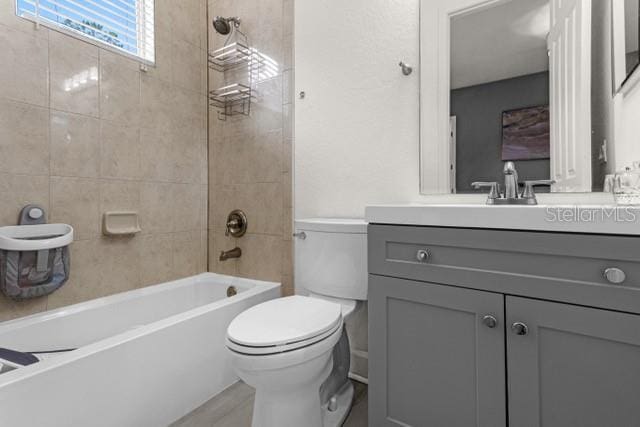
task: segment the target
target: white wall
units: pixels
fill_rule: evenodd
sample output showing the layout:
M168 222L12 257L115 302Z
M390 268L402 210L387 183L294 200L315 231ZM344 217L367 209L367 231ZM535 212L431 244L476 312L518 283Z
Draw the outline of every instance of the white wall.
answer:
M625 95L621 94L617 95L615 100L616 104L616 115L615 119L616 123L615 166L615 170L621 170L628 166L631 166L634 161L640 161L640 83L636 87Z
M416 65L419 61L419 0L295 0L296 105L295 110L295 217L331 216L362 217L367 204L412 201L419 196L419 69L408 77L403 76L398 64L400 60ZM306 91L305 100L297 98L300 91Z

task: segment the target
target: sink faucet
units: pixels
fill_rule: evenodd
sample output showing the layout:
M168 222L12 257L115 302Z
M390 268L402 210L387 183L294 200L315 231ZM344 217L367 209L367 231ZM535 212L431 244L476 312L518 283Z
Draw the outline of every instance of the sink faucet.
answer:
M240 258L242 254L242 252L241 248L237 247L228 251L222 251L220 254L219 260L221 261L225 261L229 259L236 258Z
M471 184L476 190L485 187L490 188L487 200L487 205L537 205L537 200L534 191L534 186L545 185L551 185L555 184L555 180L543 180L525 181L525 187L521 195L519 195L519 187L518 174L514 163L510 161L505 163L503 170L505 177L505 189L504 194L501 193L499 184L496 182L475 182Z
M519 188L518 179L518 175L517 171L513 162L509 161L504 164L503 172L505 177L505 199L518 199L518 192Z

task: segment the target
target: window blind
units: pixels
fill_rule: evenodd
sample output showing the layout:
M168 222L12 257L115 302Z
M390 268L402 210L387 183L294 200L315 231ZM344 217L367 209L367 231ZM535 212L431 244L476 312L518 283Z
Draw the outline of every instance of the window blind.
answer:
M39 23L53 25L99 42L138 57L148 62L153 63L155 59L154 48L154 0L17 0L17 14L22 17L33 20Z

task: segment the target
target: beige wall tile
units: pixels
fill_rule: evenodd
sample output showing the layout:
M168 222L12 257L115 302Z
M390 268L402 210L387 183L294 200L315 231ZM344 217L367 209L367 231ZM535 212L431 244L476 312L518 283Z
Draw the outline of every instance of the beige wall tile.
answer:
M104 180L100 182L100 213L101 217L108 211L115 211L136 212L140 213L140 199L141 183L136 181L126 181Z
M201 263L200 268L202 272L209 271L208 266L208 248L209 244L208 235L208 231L209 230L205 229L200 231L200 251Z
M294 15L295 9L294 11L295 1L293 0L282 0L283 8L283 28L284 34L290 36L291 39L293 34L294 28Z
M172 193L171 198L172 202L172 215L173 231L179 232L184 231L197 230L201 230L201 189L199 184L172 184Z
M255 234L268 234L281 236L283 231L283 196L280 182L276 183L266 183L244 184L231 186L235 208L244 210L248 217L248 233Z
M294 38L292 34L285 34L283 37L283 59L282 70L290 70L294 68ZM294 2L291 0L285 0L288 1Z
M256 235L245 235L238 244L241 248L243 252L242 256L238 261L238 274L243 277L261 280L275 281L280 282L282 273L282 254L284 244L280 236Z
M173 231L173 185L169 183L161 183L145 182L141 184L140 203L140 217L142 233L165 233Z
M202 15L201 3L205 3L205 0L181 0L180 8L172 7L169 10L169 15L172 26L172 33L175 39L190 43L194 47L201 48L201 39L205 39L204 35L206 30L203 25L207 17Z
M293 284L293 280L292 276L287 275L283 275L281 282L281 294L284 298L285 297L294 295L295 292Z
M47 309L47 297L42 297L26 301L14 301L0 294L0 322L37 313Z
M208 187L205 183L205 185L200 185L200 221L199 225L201 230L207 230L208 226L208 222L209 200Z
M98 177L100 168L100 121L90 117L56 111L52 111L50 118L51 155L50 162L51 174L61 176L90 177Z
M107 51L101 51L100 62L100 114L102 119L114 121L127 126L138 126L140 123L140 109L141 105L140 92L140 73L138 69L133 68L129 60L121 56L110 53L106 55L102 53Z
M26 204L40 204L48 213L49 209L49 176L37 176L6 174L0 174L0 195L2 195L2 203L0 203L0 226L16 225L18 220L20 211Z
M99 181L94 179L59 177L52 177L50 190L51 194L51 222L71 224L74 228L74 236L76 240L93 239L97 238L100 234L100 188Z
M177 108L175 105L174 94L175 90L169 82L154 77L148 74L141 74L141 99L140 126L152 129L161 129L166 132L172 128L173 123L172 108Z
M140 236L138 244L140 256L140 265L141 285L145 286L162 283L173 279L176 275L173 268L172 234L154 234Z
M254 116L258 132L262 134L273 131L282 129L282 115L283 111L282 96L282 75L263 82L258 85L258 90L261 96L260 103L257 103L254 109Z
M98 284L99 287L105 290L107 295L128 291L140 287L140 256L136 240L138 236L134 237L103 237L98 240L99 252L103 258L99 265L98 269L100 274Z
M95 46L52 30L49 41L51 99L51 107L58 110L99 117L99 48Z
M257 47L261 52L274 59L280 66L283 62L283 36L284 32L283 23L283 0L262 0L258 3L259 7L259 14L258 33L256 41Z
M175 182L192 183L199 183L201 176L201 166L200 162L202 153L202 133L199 128L180 126L176 126L173 130L173 143L169 146L170 154L169 162L171 168L170 173L170 179Z
M202 82L202 75L206 70L204 65L200 48L188 42L178 39L173 39L172 58L173 83L181 88L195 92L203 93Z
M294 93L295 89L294 84L294 72L292 69L284 70L282 77L283 81L282 86L283 91L282 100L283 104L292 104L294 101L293 96L294 98Z
M75 242L71 245L71 260L72 268L69 281L60 289L48 297L48 309L61 307L134 289L139 286L139 257L136 245L129 239L102 238Z
M176 277L185 277L195 275L202 272L201 265L201 260L200 249L201 241L200 230L195 231L183 232L173 234L172 250L173 256L173 271Z
M293 276L294 271L293 258L293 245L291 240L287 241L284 241L282 247L282 276Z
M34 31L27 32L0 25L0 43L3 47L0 51L0 64L10 64L10 66L0 66L0 97L42 106L48 106L49 93L48 86L48 44L46 38L39 37Z
M49 173L49 146L48 132L49 112L45 109L26 104L0 99L0 172L21 173L40 175Z
M294 126L295 108L294 104L284 104L283 107L283 138L286 140L291 140L295 138Z
M142 174L141 167L141 149L140 132L139 128L124 126L115 122L111 122L103 120L101 124L100 140L101 146L101 177L116 178L135 179L140 178Z
M140 128L140 176L145 180L171 181L174 175L174 170L175 158L173 157L175 145L170 133L163 129L157 128Z

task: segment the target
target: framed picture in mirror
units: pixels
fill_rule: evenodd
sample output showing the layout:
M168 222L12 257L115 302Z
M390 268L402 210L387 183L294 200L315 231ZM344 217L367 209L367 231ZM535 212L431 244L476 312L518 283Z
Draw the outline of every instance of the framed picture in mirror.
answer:
M502 161L546 159L550 159L550 118L548 105L537 106L506 111L502 112Z

